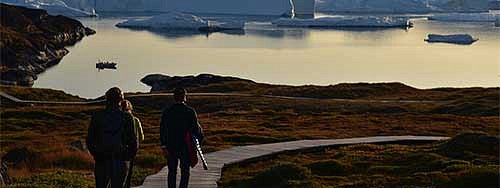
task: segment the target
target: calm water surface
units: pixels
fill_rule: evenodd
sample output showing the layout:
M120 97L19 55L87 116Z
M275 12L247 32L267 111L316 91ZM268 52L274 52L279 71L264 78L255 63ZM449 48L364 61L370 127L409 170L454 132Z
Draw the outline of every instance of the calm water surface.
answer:
M261 20L247 24L245 32L203 34L180 32L152 32L117 28L113 25L127 18L113 17L115 18L81 19L84 24L96 30L97 34L86 38L69 48L70 52L59 64L40 75L34 87L54 88L84 97L91 98L99 96L112 86L118 86L127 91L147 91L150 89L138 80L150 73L161 73L169 75L192 75L207 73L235 76L268 83L299 85L307 84L326 85L347 82L400 82L419 88L446 87L498 86L500 69L500 28L495 28L492 23L449 23L420 20L415 20L415 27L408 30L400 29L364 30L288 29L277 28ZM429 44L423 41L429 33L468 33L481 39L473 45ZM118 69L99 71L94 67L98 59L118 61Z

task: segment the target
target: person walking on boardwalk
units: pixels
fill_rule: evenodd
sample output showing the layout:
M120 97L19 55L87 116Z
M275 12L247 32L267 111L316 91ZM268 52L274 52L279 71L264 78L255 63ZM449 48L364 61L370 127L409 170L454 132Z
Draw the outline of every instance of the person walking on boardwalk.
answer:
M95 161L95 169L94 174L95 178L96 188L122 188L126 186L126 180L128 172L130 158L134 157L137 150L137 142L134 134L133 123L133 116L120 110L120 105L124 98L122 91L118 87L113 87L107 91L105 95L106 99L106 108L95 113L92 117L86 141L88 149Z
M186 136L188 133L196 137L202 144L203 140L203 133L198 121L196 111L191 107L186 104L186 90L182 88L178 88L173 91L175 103L171 106L163 111L160 126L160 138L162 150L164 155L167 159L168 173L168 188L175 188L176 184L177 169L180 161L181 177L179 188L188 188L190 172L189 168L191 164L188 144L186 140Z
M132 112L133 110L133 106L131 102L127 100L123 100L121 103L121 108L123 112L130 114L133 118L133 123L134 133L137 144L137 151L139 148L139 143L143 141L144 139L144 135L141 123L139 119L135 116L134 116ZM135 158L135 154L130 160L130 165L126 181L126 188L130 188L131 186L131 179L133 175L133 169Z

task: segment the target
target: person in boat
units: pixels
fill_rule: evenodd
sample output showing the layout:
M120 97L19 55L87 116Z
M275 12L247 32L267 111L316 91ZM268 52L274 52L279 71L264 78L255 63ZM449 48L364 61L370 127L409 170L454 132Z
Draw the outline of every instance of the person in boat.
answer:
M92 116L87 135L86 142L88 149L95 161L95 167L94 172L96 188L122 188L126 186L126 180L129 169L130 161L137 151L137 142L135 137L133 124L134 120L130 114L123 112L120 108L121 102L125 99L122 92L118 87L114 87L105 92L106 102L106 108L97 112Z
M139 119L135 116L133 114L133 106L131 102L127 100L123 100L121 103L121 108L123 112L130 114L133 118L133 122L134 134L137 144L137 150L139 149L139 145L144 139L144 135L141 123ZM126 184L125 188L130 188L131 186L131 180L133 173L133 168L135 159L135 155L131 157L129 170L127 175Z
M189 181L191 163L190 158L191 157L188 151L188 144L186 140L186 136L188 133L194 136L202 143L204 138L202 130L198 120L196 111L191 107L186 104L186 90L182 88L178 88L174 90L173 95L175 103L163 111L160 126L160 138L163 155L167 158L168 174L168 188L175 188L176 184L177 169L180 161L181 177L179 187L182 188L187 188Z

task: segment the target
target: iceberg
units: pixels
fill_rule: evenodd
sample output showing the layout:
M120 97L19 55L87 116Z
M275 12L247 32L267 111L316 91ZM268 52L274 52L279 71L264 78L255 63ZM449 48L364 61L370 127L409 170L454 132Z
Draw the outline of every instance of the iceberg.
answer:
M428 17L429 20L443 21L462 22L495 22L495 14L489 13L452 13L448 14L439 14L433 15Z
M259 15L278 16L282 15L291 11L292 7L290 0L165 0L165 5L166 11L174 11L194 13L230 14L241 15Z
M168 12L173 11L189 13L204 13L227 14L254 15L269 15L278 16L291 10L291 4L289 0L62 0L69 5L82 10L88 10L91 8L95 8L97 12ZM36 0L39 1L47 1L45 0Z
M431 43L434 42L452 43L455 44L462 44L466 45L467 44L471 44L475 42L480 39L474 38L468 34L461 34L445 35L433 34L429 34L427 39L424 40Z
M309 19L282 18L272 21L273 24L282 27L337 27L406 27L411 27L412 23L406 18L395 18L383 16L381 17L371 16L366 17L325 17Z
M495 16L496 20L495 18L495 25L496 27L500 27L500 14L499 14Z
M371 13L375 12L380 13L424 13L430 11L431 8L427 6L424 0L317 0L316 5L316 10L320 11L333 12L338 12L361 13Z
M168 12L168 13L157 15L152 17L148 19L133 19L124 21L116 24L117 27L130 28L156 29L169 30L189 30L210 31L233 30L240 30L244 28L244 22L234 21L221 22L213 21L207 21L200 17L190 14L183 13L177 12Z
M69 11L82 11L86 12L85 14L91 13L94 9L98 12L163 12L174 11L194 13L235 14L244 15L269 15L278 16L289 13L294 6L296 15L306 14L310 16L311 10L315 10L323 12L373 13L417 13L440 12L481 12L488 11L488 5L490 0L290 0L186 0L0 0L0 2L16 2L20 4L30 4L34 5L49 4L63 2L66 6L75 9Z
M230 21L223 21L225 22L217 21L209 21L209 28L211 28L217 30L243 30L245 25L245 22L243 21L234 20Z
M199 17L194 15L177 12L168 12L168 13L157 15L152 17L148 19L135 19L127 20L123 22L116 24L117 27L134 28L140 28L161 29L176 29L197 30L203 28L208 27L208 22L203 19Z
M336 12L359 13L418 13L441 12L483 12L488 11L488 5L490 0L316 0L316 10L324 12Z
M0 0L0 3L7 3L5 4L20 6L30 8L38 9L42 9L46 10L49 14L54 15L61 15L69 17L93 17L97 15L93 12L89 12L70 7L64 2L60 0L48 0L44 1L36 0Z

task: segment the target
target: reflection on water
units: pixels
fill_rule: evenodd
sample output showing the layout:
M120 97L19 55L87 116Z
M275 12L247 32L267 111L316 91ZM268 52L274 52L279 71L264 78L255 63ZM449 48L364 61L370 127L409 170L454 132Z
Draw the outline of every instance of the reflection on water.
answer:
M492 23L445 23L422 20L415 21L415 27L408 30L400 29L328 29L276 28L261 17L244 17L248 22L245 31L229 31L206 34L198 32L123 29L114 27L124 17L111 17L98 19L82 19L84 24L97 30L97 34L84 39L73 47L69 47L70 53L55 67L40 75L34 87L46 87L58 89L85 97L95 97L101 95L109 87L118 86L128 91L149 91L148 87L138 81L149 73L162 73L172 75L187 75L207 73L236 76L250 79L260 82L297 85L310 84L326 85L344 82L402 82L419 88L481 86L497 86L500 60L500 28L495 28ZM428 44L423 41L429 33L469 33L480 39L478 43L468 46L445 44ZM98 59L118 62L117 70L96 71L95 64ZM214 19L237 19L233 17L215 16Z

